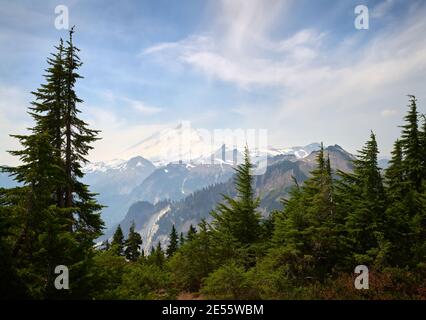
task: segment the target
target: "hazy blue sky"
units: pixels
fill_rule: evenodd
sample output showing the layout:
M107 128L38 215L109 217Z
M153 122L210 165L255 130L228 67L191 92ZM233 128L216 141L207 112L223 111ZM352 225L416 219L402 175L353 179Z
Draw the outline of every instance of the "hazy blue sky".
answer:
M408 93L418 95L420 111L426 112L426 1L385 0L369 1L287 0L171 1L0 1L0 163L11 163L12 158L4 151L18 146L7 134L23 132L31 123L26 111L32 98L29 92L36 89L41 82L46 58L61 37L67 37L66 31L54 29L55 7L61 4L68 5L71 25L76 25L75 41L81 50L83 80L78 84L78 92L85 102L81 108L85 118L94 128L102 130L103 140L97 143L90 159L101 160L119 158L123 150L162 128L175 125L182 120L189 120L195 128L267 128L269 133L269 144L276 146L304 145L316 141L340 145L352 152L360 148L368 137L370 128L377 133L380 150L386 155L399 133L398 127L406 109ZM367 4L370 15L370 29L357 31L354 26L354 6Z

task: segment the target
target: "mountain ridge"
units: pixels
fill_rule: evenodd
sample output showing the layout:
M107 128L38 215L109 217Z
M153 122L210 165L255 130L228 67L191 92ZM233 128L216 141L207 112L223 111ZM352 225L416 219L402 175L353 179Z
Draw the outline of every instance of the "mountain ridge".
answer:
M210 220L210 212L222 198L222 194L234 196L233 176L226 181L209 186L195 192L179 201L166 201L156 204L156 212L150 211L149 224L147 220L147 214L142 207L138 206L144 202L135 202L120 224L127 227L134 221L138 231L146 241L142 246L146 250L160 241L163 245L167 243L170 229L174 224L178 232L187 232L190 224L196 225L204 218ZM254 187L256 194L261 197L260 208L262 215L267 216L271 211L281 208L281 199L286 196L294 184L292 177L296 178L299 183L303 183L310 175L315 166L314 160L318 151L313 151L306 157L297 159L291 156L284 157L280 155L273 158L265 173L254 177ZM330 157L333 170L351 171L351 161L355 157L337 145L326 147L326 152ZM105 240L112 236L114 228L110 228L100 240ZM123 227L123 233L127 234L128 230Z

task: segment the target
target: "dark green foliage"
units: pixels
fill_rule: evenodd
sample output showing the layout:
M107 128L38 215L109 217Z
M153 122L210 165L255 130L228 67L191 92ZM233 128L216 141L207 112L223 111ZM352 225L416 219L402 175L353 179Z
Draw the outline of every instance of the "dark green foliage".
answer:
M422 164L423 170L423 175L422 173L423 179L423 183L425 179L426 181L426 116L424 113L422 116L422 122L423 124L422 129L420 134L421 152L421 159L423 160Z
M421 141L421 134L418 128L419 126L419 122L417 108L417 99L413 96L409 96L410 100L409 111L405 117L406 124L402 126L401 140L401 145L404 156L402 165L403 165L406 178L408 182L408 187L413 190L420 191L422 187L422 178L423 180L422 171L422 164L424 163Z
M401 143L401 147L403 154L401 167L403 172L403 206L399 207L406 212L399 212L399 215L405 215L405 221L408 221L409 227L409 232L406 236L405 242L407 243L407 247L403 248L409 252L412 258L407 261L411 266L424 266L426 259L426 232L424 231L426 226L426 204L425 200L426 194L425 168L424 147L424 141L425 132L419 129L419 118L417 110L417 101L414 96L410 96L410 100L409 111L405 118L406 124L402 126ZM406 226L402 225L402 230Z
M343 240L344 250L348 253L346 257L347 268L353 268L353 265L362 264L382 263L381 259L385 259L388 249L388 244L384 238L385 234L386 218L385 214L386 206L386 196L381 175L381 171L377 163L378 150L375 136L372 132L369 139L354 161L354 172L351 174L339 172L341 179L338 184L338 192L336 196L338 203L340 215L344 218L343 233Z
M261 217L257 209L260 200L254 196L251 173L252 165L249 158L249 149L246 147L244 155L244 162L236 168L235 183L237 194L235 198L223 195L224 202L218 204L217 209L211 212L213 219L212 224L212 232L215 249L215 255L224 262L230 259L240 258L248 263L252 263L249 252L242 252L251 250L250 246L258 242L261 237L262 232L260 223Z
M160 242L158 242L156 248L152 247L150 255L147 258L147 263L150 264L154 265L160 268L163 268L165 264L166 260L166 258Z
M137 262L126 262L125 257L118 256L109 251L103 251L96 254L93 267L94 275L93 283L95 283L93 297L96 299L147 299L174 298L173 292L170 289L169 275L161 268L154 264Z
M201 291L207 298L222 299L248 299L253 298L250 294L250 287L244 267L238 266L234 261L219 268L213 272L205 279L203 287Z
M317 157L317 168L313 171L311 176L302 187L296 185L291 194L289 200L285 201L285 207L283 212L277 213L274 220L275 228L273 235L273 241L274 245L269 255L279 256L283 265L277 264L272 268L286 267L289 275L296 281L307 279L324 279L332 270L337 261L337 248L338 230L336 224L337 219L333 193L333 185L329 159L325 157L322 145Z
M171 257L177 250L179 245L178 239L178 235L176 231L175 227L173 224L172 229L169 238L169 244L166 251L167 257Z
M419 130L419 124L420 120L418 116L416 100L414 96L410 96L410 101L409 110L405 118L406 124L402 126L402 132L401 139L395 143L389 168L386 171L387 196L389 201L387 210L388 224L388 232L387 236L391 241L392 248L390 258L391 265L396 265L400 267L408 267L423 266L426 258L426 241L425 228L426 224L425 187L425 170L424 143L425 131Z
M169 261L167 265L171 273L171 279L174 284L179 290L188 291L198 291L204 278L211 272L213 271L218 264L218 262L214 261L211 231L209 229L208 225L204 219L199 226L199 232L195 234L192 240L185 243L173 256Z
M121 283L114 291L117 299L146 300L169 299L175 298L169 279L169 274L156 265L135 263L137 264L128 264L124 270Z
M27 295L26 289L24 284L18 275L16 261L12 258L13 244L10 238L13 236L13 226L17 224L18 212L14 212L15 208L8 207L4 201L6 200L4 196L7 191L4 189L0 188L0 271L0 297L4 299L14 299L25 298Z
M111 244L111 249L113 253L120 256L124 255L124 246L125 242L123 233L120 225L119 224L113 236L113 238Z
M11 257L21 280L26 286L26 294L31 298L47 298L88 297L90 289L86 285L88 278L93 242L101 233L102 225L99 211L102 207L94 200L94 195L89 192L87 186L78 181L83 175L80 167L87 161L84 157L91 148L90 144L94 141L96 132L89 129L78 117L77 103L82 101L75 98L74 85L78 76L73 62L77 57L66 59L73 51L70 31L70 38L65 48L62 41L56 48L57 52L47 61L49 66L45 76L46 83L32 93L35 97L29 112L34 121L34 126L30 128L28 135L15 135L23 149L9 152L20 159L21 164L15 167L3 167L2 171L11 174L23 187L0 191L2 213L10 214L13 218L14 224L9 233L9 242L11 246ZM53 285L55 275L54 270L57 265L64 265L68 267L73 280L70 284L70 290L56 290ZM67 120L70 125L72 148L66 148L67 133Z
M183 246L186 240L185 239L183 232L180 233L179 241L179 245L180 247Z
M188 241L191 241L193 239L197 232L196 228L191 224L188 231L187 236Z
M122 282L123 273L126 267L126 262L123 256L118 256L112 252L112 250L108 251L101 251L96 254L94 258L94 263L93 272L94 276L93 283L94 284L93 291L93 298L98 299L117 299L118 295L115 289L120 286Z
M136 261L141 255L141 251L142 239L139 233L135 232L135 225L133 222L130 228L128 238L125 242L126 248L124 252L125 255L128 260L132 261Z
M410 233L409 212L405 209L410 206L407 196L407 187L403 164L403 154L401 141L397 140L394 145L394 147L389 165L385 173L385 178L388 203L388 207L386 210L387 229L386 233L386 237L392 240L389 259L391 264L396 264L402 266L407 264L410 260L410 243L406 240Z
M406 192L404 183L405 177L403 165L403 159L402 144L400 140L397 140L394 144L394 148L391 153L392 157L390 161L389 160L389 165L385 173L385 175L389 200L394 201L398 201L402 200Z

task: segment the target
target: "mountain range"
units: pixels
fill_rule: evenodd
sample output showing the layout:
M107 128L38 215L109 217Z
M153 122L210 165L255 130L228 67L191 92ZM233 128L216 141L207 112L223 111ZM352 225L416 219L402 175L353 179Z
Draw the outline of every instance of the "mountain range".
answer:
M223 194L234 196L233 178L235 165L240 161L244 150L233 145L227 145L222 142L210 147L201 132L182 124L174 128L161 131L129 148L128 158L102 162L89 163L84 167L85 175L84 180L97 195L98 201L106 207L102 210L102 217L106 226L105 234L97 240L102 241L111 237L118 224L120 224L126 236L130 226L135 221L136 229L142 236L145 251L160 241L165 246L173 224L179 232L186 233L191 224L196 225L203 219L210 219L209 213L222 198ZM263 174L254 176L254 185L256 193L260 200L260 211L265 217L273 210L281 208L281 201L288 193L294 183L293 176L300 183L306 180L314 167L316 154L320 147L320 143L312 143L308 145L284 148L270 147L264 148L260 151L267 157L267 168ZM353 156L338 145L326 147L333 168L348 172L352 170ZM16 185L10 177L0 173L0 187L11 187ZM190 147L186 154L182 153L182 148L175 147L187 138ZM256 159L256 153L251 149L251 157ZM386 166L387 160L382 160L381 165Z
M196 191L178 201L162 200L154 204L146 201L137 201L131 205L126 215L120 224L126 236L130 226L134 222L137 230L142 236L144 249L148 250L159 241L165 246L168 241L168 236L173 224L177 231L186 233L192 223L195 227L203 219L210 220L210 211L214 209L218 202L222 200L222 195L235 196L235 191L233 181L233 174L226 181L213 184ZM310 173L315 166L315 158L318 151L314 151L302 158L298 158L294 154L278 155L270 158L266 172L262 175L254 176L254 186L256 194L260 199L260 212L266 217L271 211L282 208L281 201L288 193L294 184L293 177L301 184L309 177ZM326 151L330 158L333 170L351 171L353 156L338 145L326 147ZM106 231L99 241L109 239L113 234L117 225Z
M98 193L98 201L107 207L103 208L102 216L107 228L115 225L123 219L130 206L137 201L145 201L155 204L160 201L167 200L172 202L181 200L196 191L212 185L228 181L233 174L233 166L242 160L243 148L224 144L224 140L214 145L215 149L207 142L201 130L193 129L188 124L182 123L176 127L163 130L142 141L129 149L128 155L132 156L127 160L116 159L111 161L91 163L85 167L85 173L84 182L90 185L92 191ZM311 152L319 149L320 145L316 142L305 146L282 148L267 147L261 150L269 162L287 158L301 159L308 156ZM253 151L251 155L255 161L257 154ZM144 157L139 155L133 156L134 152L140 152ZM189 146L185 156L182 151ZM178 146L184 144L184 148Z

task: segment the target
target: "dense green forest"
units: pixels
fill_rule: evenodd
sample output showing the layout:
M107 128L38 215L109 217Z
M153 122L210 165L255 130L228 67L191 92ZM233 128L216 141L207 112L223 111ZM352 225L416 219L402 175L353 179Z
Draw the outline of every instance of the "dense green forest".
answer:
M78 73L81 62L78 56L79 49L74 46L71 29L68 41L59 43L53 55L48 58L44 84L33 93L34 97L29 113L35 123L27 135L14 136L21 142L22 150L10 152L22 162L18 167L2 167L2 171L12 174L21 186L9 189L0 188L0 298L55 299L174 299L178 298L247 299L426 299L426 118L418 112L416 98L411 95L400 138L395 143L389 167L384 171L378 167L378 146L374 132L357 155L352 173L333 172L327 153L323 148L318 152L316 167L308 180L300 186L297 181L288 199L283 199L282 209L271 213L268 218L263 218L258 210L259 200L254 196L249 155L246 149L244 162L236 168L235 185L237 196L233 198L225 196L212 213L212 222L203 221L196 227L191 226L186 234L178 234L173 226L168 246L163 248L160 243L145 254L141 251L142 237L131 227L128 237L124 240L123 231L118 226L111 243L105 242L101 248L94 248L94 240L102 234L103 224L100 215L103 206L97 203L88 186L81 182L83 165L99 132L91 129L80 117L78 106L82 101L75 92L76 81L81 77ZM357 265L367 265L370 272L369 290L357 290L354 286L354 270ZM54 286L56 265L65 265L70 269L69 290L57 290Z

